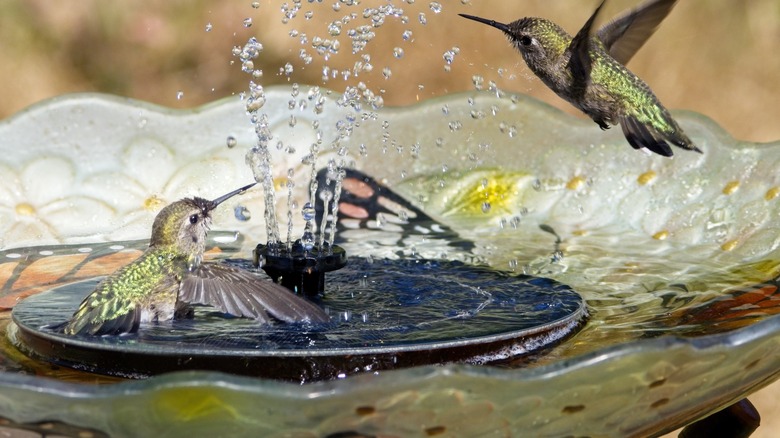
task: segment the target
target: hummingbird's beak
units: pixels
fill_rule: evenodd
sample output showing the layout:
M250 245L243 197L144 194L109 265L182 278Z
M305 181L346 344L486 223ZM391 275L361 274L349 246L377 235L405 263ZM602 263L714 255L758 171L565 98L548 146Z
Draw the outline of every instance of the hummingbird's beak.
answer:
M210 210L212 210L220 204L230 198L234 196L242 193L257 184L257 181L247 185L233 191L217 198L211 201Z
M463 14L457 14L462 17L482 23L498 29L506 33L511 33L509 26L505 24L497 22L494 20L490 20L483 18L471 15Z

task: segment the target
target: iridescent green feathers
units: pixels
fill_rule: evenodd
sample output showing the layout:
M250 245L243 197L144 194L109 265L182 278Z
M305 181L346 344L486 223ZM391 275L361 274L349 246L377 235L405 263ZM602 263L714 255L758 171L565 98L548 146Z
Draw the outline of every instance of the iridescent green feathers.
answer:
M685 134L647 85L623 65L629 61L673 8L677 0L651 0L602 27L594 34L592 27L603 5L603 0L574 38L554 23L545 19L528 17L506 24L468 15L462 16L501 29L516 49L520 52L529 68L553 91L589 116L603 129L619 123L629 144L636 149L646 149L664 156L674 155L669 143L685 149L701 152Z
M86 297L65 327L64 332L71 335L80 334L96 335L129 333L136 331L144 318L148 321L169 319L173 315L161 314L169 308L173 310L175 306L184 263L184 259L171 252L154 248L150 248L138 259L120 269L99 283L95 291Z
M212 306L221 311L235 316L252 318L264 323L276 320L287 322L303 321L324 322L329 320L328 315L318 306L295 295L283 287L249 272L216 263L201 263L210 222L210 212L223 201L251 187L250 184L212 201L199 198L185 198L163 208L154 220L149 248L137 259L100 282L95 291L85 298L70 320L62 327L65 333L73 335L114 335L135 332L142 323L165 321L189 313L189 304L202 304Z

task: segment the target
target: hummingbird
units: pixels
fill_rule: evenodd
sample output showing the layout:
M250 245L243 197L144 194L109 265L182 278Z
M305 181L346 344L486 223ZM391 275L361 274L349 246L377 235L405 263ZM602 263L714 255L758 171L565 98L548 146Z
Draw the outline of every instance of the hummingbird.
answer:
M681 148L702 153L686 135L652 91L648 85L624 66L654 32L659 24L669 13L677 0L650 0L601 27L592 35L591 28L605 2L603 0L574 38L553 22L542 18L526 17L507 24L471 15L458 14L465 18L483 23L501 30L520 53L531 71L560 97L569 102L596 122L603 131L619 123L629 144L635 149L645 149L669 158L674 155L669 143Z
M328 321L328 316L319 306L294 294L282 286L244 270L213 262L202 262L207 234L211 221L210 213L224 201L252 187L254 182L213 200L196 197L181 199L163 208L157 215L153 223L149 246L139 258L102 280L93 292L84 299L69 321L62 326L65 334L72 335L117 335L136 332L141 323L165 321L188 315L192 310L189 304L206 304L233 316L252 318L264 323L272 322L272 317L285 322L306 321L317 323Z

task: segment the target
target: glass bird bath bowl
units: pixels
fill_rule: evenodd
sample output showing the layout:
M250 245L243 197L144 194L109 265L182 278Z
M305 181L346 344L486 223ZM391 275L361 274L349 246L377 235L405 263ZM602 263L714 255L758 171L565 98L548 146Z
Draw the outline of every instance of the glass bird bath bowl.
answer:
M377 202L396 213L403 198L417 214L344 220L339 239L367 280L386 261L402 264L431 259L448 270L465 269L478 277L500 276L517 280L529 274L569 286L585 299L590 317L579 332L533 357L522 356L495 366L460 364L352 370L335 379L304 384L202 371L173 372L137 381L122 381L25 357L23 332L10 316L39 327L45 323L37 312L24 314L32 303L47 304L61 320L68 312L46 297L63 291L73 294L138 256L158 208L183 196L221 194L251 179L243 157L255 138L240 101L226 100L192 111L173 111L139 102L98 95L68 96L43 103L0 123L2 179L0 183L0 293L2 344L0 359L0 416L16 423L59 422L117 436L213 435L288 436L398 435L403 436L517 434L554 435L650 435L672 430L739 400L777 378L780 323L776 278L780 231L775 227L780 191L780 147L739 143L701 115L680 113L678 120L705 154L679 152L672 160L634 152L617 129L607 133L523 96L502 99L472 92L404 108L380 110L344 140L352 156L352 167L382 185ZM249 258L256 243L265 240L259 192L250 192L216 213L207 256L214 259ZM289 88L268 90L266 107L273 132L293 149L304 150L319 134L328 141L337 136L334 126L346 110L327 100L317 131L311 127L314 115L299 114L296 130L289 127ZM274 158L280 178L301 158L282 149ZM181 323L203 329L210 324L245 324L238 320L213 320L208 315ZM182 327L157 327L143 336L165 336ZM241 222L233 209L253 211L255 219ZM338 321L347 313L334 304L331 315ZM109 347L105 356L116 362L125 360ZM494 302L517 300L508 289ZM472 118L475 105L489 116ZM276 197L283 211L285 196Z

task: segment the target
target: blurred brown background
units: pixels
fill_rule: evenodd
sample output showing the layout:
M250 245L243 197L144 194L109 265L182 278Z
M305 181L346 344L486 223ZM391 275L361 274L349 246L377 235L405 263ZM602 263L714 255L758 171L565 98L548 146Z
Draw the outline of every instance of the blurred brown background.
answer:
M508 22L525 15L549 17L574 34L595 8L596 1L570 0L536 0L514 1L480 0L441 1L441 13L433 12L430 0L392 2L409 18L405 25L400 18L388 17L364 52L352 55L347 29L372 23L362 11L390 4L387 0L365 0L355 7L336 0L322 2L301 0L301 9L288 24L283 24L282 1L260 0L256 9L250 1L137 0L132 2L16 0L4 0L0 7L0 119L47 97L78 91L99 91L131 97L173 107L192 107L245 90L249 78L232 62L231 48L255 34L266 48L255 66L263 65L262 85L283 83L320 84L323 65L339 70L351 68L363 53L370 53L373 70L357 77L376 92L383 88L386 105L401 105L450 92L473 89L472 75L480 75L506 89L528 93L574 114L573 110L532 77L519 56L513 52L499 31L458 17L456 13L469 13ZM716 120L737 138L756 141L780 140L780 3L776 0L683 0L628 66L648 83L668 108L697 110ZM353 12L357 14L337 38L342 48L326 62L310 48L313 37L330 38L326 24ZM601 21L639 3L635 0L613 0L606 5ZM459 50L449 72L444 72L443 52L458 46ZM341 92L347 83L339 76L323 85ZM279 74L279 68L289 61L295 69L291 78ZM303 44L288 34L294 29L307 35L309 43ZM299 57L299 50L306 49L315 61L306 66ZM392 55L395 47L403 48L405 54L398 60ZM381 70L389 66L393 75L385 80ZM253 25L247 29L241 22L252 17ZM413 32L409 41L402 39L404 30ZM421 25L418 14L425 13L427 24ZM333 11L333 4L342 4L341 11Z
M452 92L472 90L474 74L496 82L503 89L531 94L570 113L577 113L534 78L498 30L459 18L456 13L467 13L506 22L525 16L546 16L574 34L594 10L597 0L532 0L516 1L482 0L440 1L441 11L429 0L406 1L364 0L357 6L348 6L349 0L300 0L301 10L285 25L283 4L294 5L295 1L250 1L137 0L130 2L87 0L56 2L40 0L5 0L0 3L0 118L5 118L37 101L71 92L97 91L130 97L176 108L188 108L245 91L249 79L230 50L255 35L266 48L254 65L263 69L262 85L296 83L323 86L338 91L362 81L377 94L382 94L386 105L403 105ZM668 108L694 110L713 118L737 138L761 142L780 139L780 0L688 0L680 3L628 66L648 83ZM773 418L779 416L780 383L755 397L765 423L756 436L772 436ZM323 66L341 71L350 69L368 53L373 68L345 81L340 74L323 83ZM341 49L326 60L311 47L315 37L338 39ZM360 27L375 34L363 51L353 54L348 31ZM403 10L397 17L387 16L380 28L371 28L374 15L363 10L390 6ZM639 3L635 0L612 0L605 8L601 21ZM328 24L351 13L355 14L336 37L329 35ZM443 53L454 48L460 49L447 73ZM295 70L290 77L278 72L288 62ZM299 57L303 48L314 60L308 65ZM404 50L400 59L394 55L395 47ZM243 25L246 18L252 18L251 28ZM392 72L388 79L383 73L387 67ZM307 44L301 44L301 35L306 34Z

